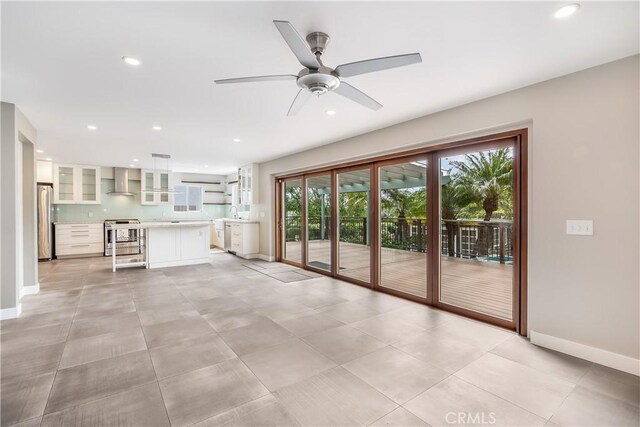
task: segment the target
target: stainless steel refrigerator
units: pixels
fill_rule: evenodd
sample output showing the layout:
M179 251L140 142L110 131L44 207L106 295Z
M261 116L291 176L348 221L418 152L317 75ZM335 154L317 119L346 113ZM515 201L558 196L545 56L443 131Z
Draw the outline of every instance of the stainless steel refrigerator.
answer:
M38 219L37 223L38 231L38 260L51 260L53 256L53 234L52 230L53 226L53 188L51 184L37 184L37 215Z

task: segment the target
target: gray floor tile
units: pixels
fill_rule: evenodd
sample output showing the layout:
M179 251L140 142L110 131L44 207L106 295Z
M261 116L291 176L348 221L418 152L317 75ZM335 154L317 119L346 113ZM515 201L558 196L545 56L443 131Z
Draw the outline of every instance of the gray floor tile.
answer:
M376 316L357 322L351 324L351 326L374 337L383 342L390 344L397 342L408 336L415 335L426 330L397 316L392 312Z
M578 386L566 399L560 408L550 420L557 425L562 426L636 426L640 425L640 408L620 400L611 397L593 390Z
M415 397L440 381L449 376L449 373L438 367L430 365L392 347L386 347L342 365L343 367L375 388L397 403L402 404Z
M63 342L66 340L70 327L70 323L65 323L18 331L5 333L0 335L1 348L3 352L11 352L30 349L35 347Z
M376 427L416 427L429 426L423 421L414 415L403 407L399 407L390 413L386 415L369 426Z
M136 312L129 312L127 313L120 313L90 320L77 320L72 323L68 339L76 339L83 338L110 333L121 333L140 326L140 322Z
M397 407L395 403L358 378L341 367L337 367L293 385L278 390L274 394L291 414L303 425L316 426L342 426L369 425Z
M113 332L84 338L80 338L67 341L62 357L60 361L59 369L61 369L135 352L147 349L144 336L141 327L137 326L125 332Z
M394 344L393 346L419 359L435 365L451 373L455 372L485 354L482 350L463 341L445 335L434 333L429 329L425 333L421 333Z
M493 354L487 353L479 359L457 372L455 376L462 379L544 418L549 419L560 406L569 393L574 389L574 384L558 377L545 374L528 367Z
M272 321L268 320L220 333L220 335L225 341L237 354L242 355L254 352L280 344L294 339L294 336L285 329Z
M222 332L256 323L262 322L269 319L267 317L256 312L251 309L241 308L241 309L219 312L210 313L202 316L217 332Z
M314 333L338 327L344 325L344 324L325 314L321 313L316 313L318 314L307 315L283 321L277 322L295 335L299 337L310 335Z
M223 413L243 404L268 394L268 391L240 360L235 359L229 361L196 370L160 381L160 386L167 411L172 425L177 426L189 425Z
M51 413L75 406L154 381L156 378L150 358L147 351L143 351L72 367L58 371L54 382L45 413Z
M213 333L185 341L181 341L176 344L150 349L150 354L155 368L156 374L159 379L191 371L222 362L236 357L235 353L231 350L221 338Z
M63 341L58 343L30 348L12 352L6 351L1 351L0 356L0 366L1 382L6 382L16 380L22 378L26 378L56 371L65 346Z
M282 404L272 395L268 395L239 406L231 410L193 425L192 427L215 427L223 425L225 426L252 427L258 426L267 427L290 426L299 426L300 424Z
M161 427L170 425L157 382L153 382L148 384L78 406L66 409L62 411L49 414L42 419L41 427L72 426L146 426Z
M236 297L218 297L204 300L191 301L193 305L200 314L218 313L219 312L245 308L246 309L250 309L253 307Z
M242 359L245 363L267 388L272 391L305 379L336 366L332 361L300 341L290 341L283 344L243 356Z
M42 375L14 381L10 382L3 382L1 386L1 403L0 420L3 427L36 417L39 417L43 415L47 401L54 379L55 373L50 373Z
M163 323L170 321L199 317L200 315L196 309L194 308L192 304L187 302L188 303L182 303L151 308L146 310L137 310L137 315L142 326L149 326L154 324Z
M594 364L592 368L581 380L579 384L582 386L610 396L636 406L640 406L640 378L634 375L619 371L600 365Z
M515 332L510 331L473 320L461 318L457 318L430 329L431 332L445 335L465 342L481 349L481 350L488 351L510 338L516 336Z
M546 420L460 379L452 376L421 394L404 405L405 408L433 427L481 425L489 425L509 427L520 426L543 426Z
M537 346L530 343L526 338L515 335L490 351L495 354L522 364L543 372L561 377L571 382L576 383L590 370L592 363L584 360Z
M144 333L148 347L153 348L161 346L168 345L210 334L214 332L213 328L203 319L199 317L186 318L143 326Z
M352 323L381 314L379 310L364 304L359 301L351 301L339 304L320 309L320 311L344 323Z
M357 330L348 325L319 332L302 338L305 342L321 353L340 364L344 363L376 350L386 346L384 343L371 336Z

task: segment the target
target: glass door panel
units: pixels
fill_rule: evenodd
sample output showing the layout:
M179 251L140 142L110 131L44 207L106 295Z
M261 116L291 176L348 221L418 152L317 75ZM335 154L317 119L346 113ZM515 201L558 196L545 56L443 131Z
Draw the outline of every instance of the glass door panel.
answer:
M61 201L74 201L74 167L59 166L58 171L58 199Z
M338 173L337 178L338 200L338 274L368 283L371 281L371 257L370 224L371 220L370 209L370 168L360 170Z
M169 172L159 172L159 187L161 191L159 197L160 203L169 203Z
M443 303L498 318L513 320L513 263L514 151L512 145L503 148L480 151L471 149L466 153L458 151L440 156L440 216L441 220L440 241L440 271L439 300Z
M143 171L143 195L145 203L154 203L154 172L149 172Z
M96 177L97 170L94 168L81 168L82 174L81 178L82 188L82 201L96 201L98 192L99 191L98 187L97 176Z
M302 236L303 232L302 211L302 180L299 178L287 180L283 184L283 195L282 242L284 242L283 253L283 258L289 261L297 263L302 263Z
M427 296L427 169L427 162L423 159L379 167L380 209L380 286L423 298Z
M308 177L306 181L307 195L306 217L307 219L307 265L321 270L331 271L331 243L332 239L331 232L331 193L332 181L331 174Z

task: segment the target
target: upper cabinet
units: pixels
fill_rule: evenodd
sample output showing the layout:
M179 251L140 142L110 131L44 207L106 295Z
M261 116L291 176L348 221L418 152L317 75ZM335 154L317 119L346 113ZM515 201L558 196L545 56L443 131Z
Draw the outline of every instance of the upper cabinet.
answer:
M238 170L238 193L237 195L239 204L244 205L248 205L257 204L259 200L258 195L258 164L251 164L243 167Z
M141 204L146 205L159 205L171 203L172 179L172 175L170 171L148 170L141 170Z
M54 204L100 204L101 199L100 174L100 167L95 166L54 164L53 178L54 190Z

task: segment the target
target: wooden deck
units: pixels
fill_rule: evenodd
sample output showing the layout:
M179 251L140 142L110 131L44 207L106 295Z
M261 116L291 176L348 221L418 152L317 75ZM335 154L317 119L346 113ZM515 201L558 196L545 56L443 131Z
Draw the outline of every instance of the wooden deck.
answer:
M441 262L441 279L440 300L449 304L509 320L512 318L512 266L502 264L452 258L444 256ZM382 248L381 261L381 286L421 297L426 297L426 254L393 249ZM369 246L340 242L340 273L344 276L370 282L370 267ZM330 246L328 241L310 241L309 246L308 261L323 264L330 265ZM299 263L301 254L301 242L287 242L286 258Z

